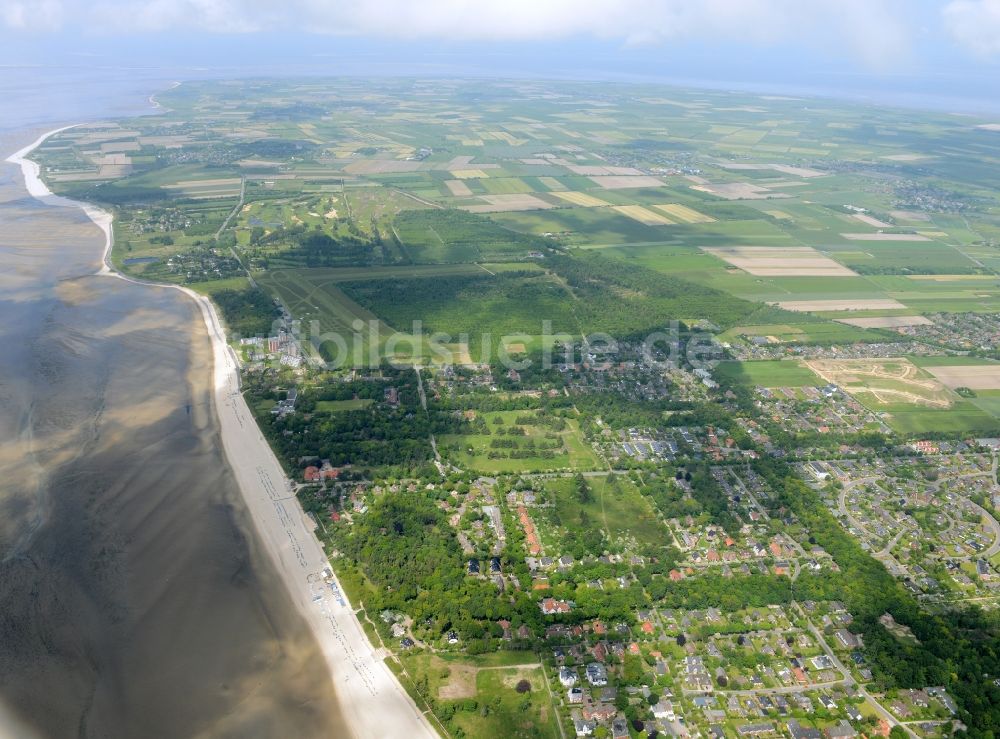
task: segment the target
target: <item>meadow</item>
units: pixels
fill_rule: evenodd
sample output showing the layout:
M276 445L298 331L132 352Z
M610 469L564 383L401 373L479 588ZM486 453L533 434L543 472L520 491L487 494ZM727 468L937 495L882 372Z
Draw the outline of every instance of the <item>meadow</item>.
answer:
M555 470L588 470L600 468L600 461L582 436L577 419L559 417L557 423L535 411L497 411L479 413L491 434L444 435L438 439L438 445L443 457L461 468L487 474L510 472L537 472Z
M549 525L544 527L552 551L561 551L563 547L586 546L595 536L613 549L635 548L653 556L662 551L665 545L663 524L650 500L643 495L633 481L622 475L586 477L587 495L580 495L578 478L556 478L544 480L542 487L546 500L553 503L554 507L545 509L541 514Z
M714 371L716 376L727 381L766 388L816 386L822 381L798 360L768 360L770 361L724 362L718 364Z
M445 723L453 731L460 730L462 736L485 739L497 736L510 736L522 739L558 739L560 735L556 713L549 694L542 669L534 652L510 652L489 655L469 656L422 653L400 655L400 662L409 688L421 696L429 696L438 708L438 713L446 715ZM515 687L522 680L529 681L530 691L518 694ZM480 707L489 707L482 713Z

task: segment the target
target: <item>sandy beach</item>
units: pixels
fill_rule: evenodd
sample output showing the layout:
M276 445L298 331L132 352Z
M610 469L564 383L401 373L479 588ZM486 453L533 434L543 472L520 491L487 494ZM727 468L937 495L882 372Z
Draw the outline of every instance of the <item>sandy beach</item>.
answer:
M149 286L152 290L177 289L196 301L211 341L214 405L226 457L261 544L276 569L296 609L308 623L333 679L340 709L352 734L358 737L433 737L437 734L385 664L380 653L369 642L354 611L329 568L326 556L313 531L313 523L303 512L280 465L257 426L239 390L239 370L235 354L225 341L225 332L213 305L207 298L181 286ZM40 177L39 167L28 158L31 152L58 129L45 134L7 159L21 168L29 194L46 203L81 208L106 236L102 264L97 274L137 284L143 284L114 272L109 261L112 239L112 216L103 209L53 196Z

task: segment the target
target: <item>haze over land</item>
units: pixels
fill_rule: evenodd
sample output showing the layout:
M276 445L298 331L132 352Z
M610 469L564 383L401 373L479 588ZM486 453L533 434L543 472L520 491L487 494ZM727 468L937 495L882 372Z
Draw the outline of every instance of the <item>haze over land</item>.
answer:
M500 3L377 0L319 3L303 0L267 5L243 0L160 0L139 5L121 0L91 3L80 0L6 1L0 5L0 64L172 67L187 69L187 76L202 76L209 68L223 74L330 74L515 75L585 79L626 78L774 89L779 88L898 101L920 107L997 108L1000 46L1000 4L995 0L869 0L798 2L791 0L658 0L513 2Z

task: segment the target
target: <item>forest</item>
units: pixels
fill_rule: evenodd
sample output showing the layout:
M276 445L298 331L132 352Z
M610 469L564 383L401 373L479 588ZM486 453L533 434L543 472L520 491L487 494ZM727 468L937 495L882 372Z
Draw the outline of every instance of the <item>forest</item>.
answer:
M272 335L274 322L282 313L273 300L262 289L255 287L249 287L241 290L231 289L220 290L212 293L212 299L221 310L223 319L230 332L243 337L255 337Z

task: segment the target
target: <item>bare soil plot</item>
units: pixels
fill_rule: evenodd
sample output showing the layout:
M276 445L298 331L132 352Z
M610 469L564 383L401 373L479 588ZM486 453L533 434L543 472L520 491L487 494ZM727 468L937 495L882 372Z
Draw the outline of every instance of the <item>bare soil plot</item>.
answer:
M132 169L131 164L101 164L99 170L99 178L103 179L123 177L131 173Z
M480 197L487 202L483 205L462 206L463 210L475 213L505 212L516 211L550 209L557 206L528 193L518 194L509 194L487 195Z
M957 365L953 366L932 366L925 369L948 388L966 387L974 390L993 390L1000 389L1000 365Z
M470 352L469 347L467 343L455 343L453 344L445 344L444 346L447 350L449 355L446 361L447 363L463 365L471 365L473 362Z
M454 197L470 197L474 194L472 192L466 183L460 180L448 180L444 182Z
M665 216L638 205L626 205L624 206L614 206L613 210L637 221L645 225L653 226L664 225L671 225L675 223Z
M953 395L938 379L927 375L905 358L881 359L803 360L803 364L828 383L836 385L853 395L867 396L880 404L893 404L904 403L939 408L949 408L953 403Z
M185 196L197 199L208 199L224 197L231 197L239 195L241 187L241 180L237 178L223 179L188 180L166 185L164 187L182 192Z
M840 233L841 237L849 240L864 241L892 241L905 242L909 241L918 242L923 242L930 241L928 237L918 234L878 233Z
M138 143L142 146L153 146L167 148L179 148L191 141L191 137L187 135L155 135L153 136L142 136L138 138Z
M716 219L683 205L679 204L668 203L650 206L657 210L661 211L677 221L687 223L708 223L715 222Z
M771 198L785 198L790 197L787 193L774 192L765 187L748 183L725 183L719 184L706 183L692 186L692 189L715 195L730 200L759 200Z
M464 169L450 170L452 176L458 179L478 179L487 178L489 175L479 167L474 169Z
M770 170L793 176L804 178L811 178L825 176L827 173L818 170L790 165L747 162L737 162L723 161L718 163L719 167L730 170L739 171Z
M924 316L914 315L912 316L891 316L871 317L836 319L841 323L863 328L896 328L921 325L930 325L932 322Z
M476 677L478 670L475 666L457 662L447 663L441 660L442 666L446 665L450 671L447 681L439 687L438 696L440 700L452 700L475 697L477 692Z
M570 191L566 192L552 192L553 195L574 205L585 207L602 207L610 205L609 203L586 193L577 191Z
M601 176L605 175L616 176L642 176L643 174L640 170L629 167L582 165L570 165L566 168L575 174L585 176Z
M241 182L240 178L223 178L219 179L185 180L164 186L166 187L186 189L190 188L220 186L239 187Z
M100 147L102 153L108 154L113 153L133 152L138 151L142 148L137 141L119 141L117 142L103 143Z
M280 167L282 163L278 161L273 161L257 159L244 159L236 162L236 164L242 168L275 168Z
M781 301L774 303L783 309L799 312L830 312L864 310L893 310L906 309L905 305L894 299L884 298L858 298L856 299L809 300Z
M84 172L65 173L48 175L49 179L56 182L70 182L85 181L103 179L108 179L117 176L112 174L102 175L98 168Z
M344 170L352 174L382 174L414 172L426 168L424 164L417 161L395 160L361 160L345 165Z
M811 247L771 247L740 246L736 247L703 247L703 251L719 258L734 266L754 276L790 277L801 276L856 276L855 272L847 267L822 254Z
M770 168L781 173L806 178L812 178L824 176L828 173L813 169L788 165L776 164L771 164Z
M892 228L893 225L880 220L872 216L864 214L853 214L853 218L875 228Z
M607 175L605 176L592 176L588 178L599 186L605 189L620 189L654 187L662 187L665 183L656 177L645 175L632 176L622 175Z

